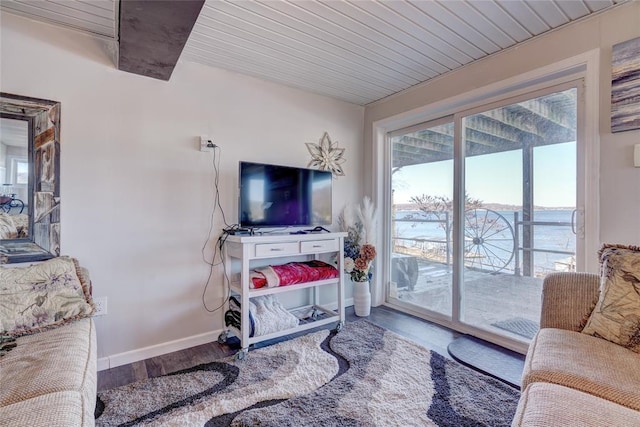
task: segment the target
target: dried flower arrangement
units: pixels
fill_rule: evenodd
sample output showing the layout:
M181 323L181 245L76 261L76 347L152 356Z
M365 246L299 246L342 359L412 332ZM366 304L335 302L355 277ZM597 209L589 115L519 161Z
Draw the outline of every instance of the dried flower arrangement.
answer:
M362 201L362 206L358 205L355 206L347 205L340 214L338 219L338 223L340 230L349 233L345 239L344 244L345 263L344 268L354 282L365 282L371 280L372 276L372 262L376 256L376 249L373 243L375 240L375 232L377 212L370 198L366 197Z

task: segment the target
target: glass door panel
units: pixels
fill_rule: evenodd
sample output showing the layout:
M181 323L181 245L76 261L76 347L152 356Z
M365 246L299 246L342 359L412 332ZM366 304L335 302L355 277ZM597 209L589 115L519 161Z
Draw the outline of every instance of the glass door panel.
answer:
M391 238L390 265L391 276L387 291L389 300L419 311L426 311L451 318L452 309L452 237L453 175L453 120L450 118L432 122L390 135L390 141L392 153L391 170L392 203L390 215Z
M461 243L463 248L460 318L461 322L519 341L529 341L537 329L540 310L542 278L551 271L572 271L575 267L576 242L573 224L576 202L576 138L577 90L573 88L464 116L461 123L464 152L464 182L465 200Z

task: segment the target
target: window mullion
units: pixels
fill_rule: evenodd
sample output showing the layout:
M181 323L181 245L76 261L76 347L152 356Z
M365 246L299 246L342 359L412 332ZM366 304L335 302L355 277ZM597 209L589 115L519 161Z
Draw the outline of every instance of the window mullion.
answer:
M464 260L464 234L463 236L465 194L464 183L464 159L465 155L462 122L462 115L458 113L454 115L454 179L453 183L454 187L453 206L453 254L452 297L452 319L454 323L461 321L460 316L462 303L461 299L462 295L462 285Z

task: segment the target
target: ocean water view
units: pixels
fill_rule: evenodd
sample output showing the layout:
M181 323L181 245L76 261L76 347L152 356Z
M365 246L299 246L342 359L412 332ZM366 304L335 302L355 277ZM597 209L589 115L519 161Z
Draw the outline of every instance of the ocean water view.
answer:
M483 263L503 272L516 272L516 260L521 269L523 254L522 246L523 238L522 211L506 210L492 210L480 208L476 211L472 210L467 211L465 223L465 245L467 249L468 265L474 257L482 259ZM542 276L552 271L564 271L572 269L573 256L575 252L576 238L571 225L573 211L569 209L540 209L534 211L532 222L537 223L533 225L533 273L537 276ZM447 251L452 252L451 240L447 239L446 222L452 218L442 212L438 215L428 214L418 210L399 210L395 212L394 230L395 244L404 248L419 249L426 254L436 255L440 260L445 260ZM516 216L519 223L516 227Z

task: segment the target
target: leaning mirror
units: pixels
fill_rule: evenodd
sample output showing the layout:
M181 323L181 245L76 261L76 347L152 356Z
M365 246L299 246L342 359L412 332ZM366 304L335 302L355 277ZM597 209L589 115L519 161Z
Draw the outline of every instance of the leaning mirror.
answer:
M60 256L60 187L59 170L60 148L60 102L26 97L4 93L0 93L0 263L10 263L38 261Z

